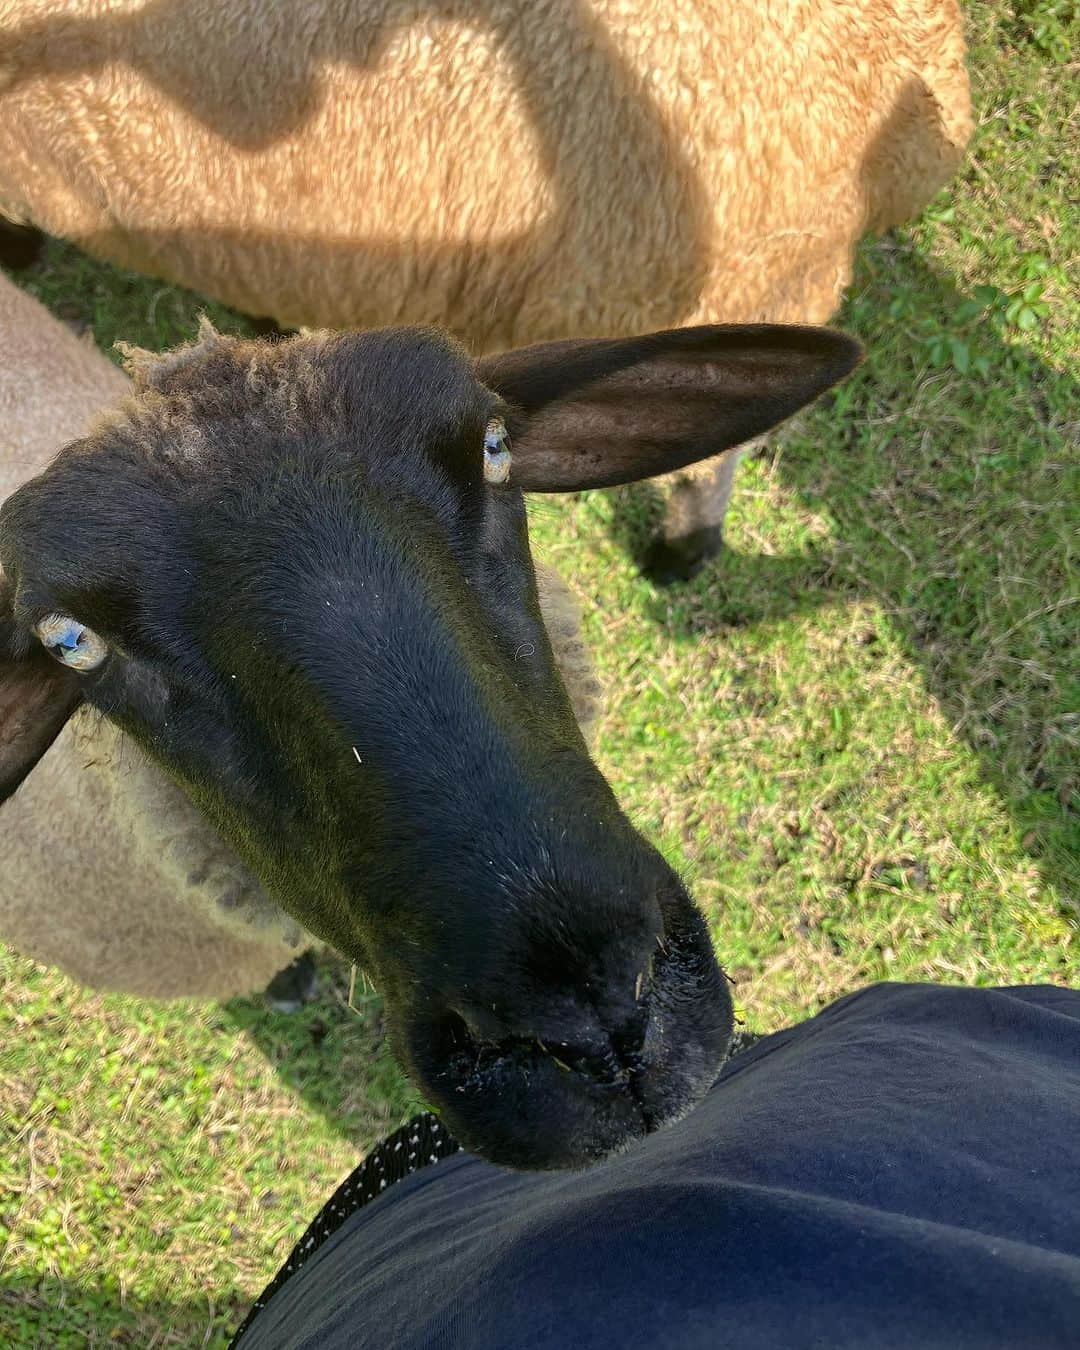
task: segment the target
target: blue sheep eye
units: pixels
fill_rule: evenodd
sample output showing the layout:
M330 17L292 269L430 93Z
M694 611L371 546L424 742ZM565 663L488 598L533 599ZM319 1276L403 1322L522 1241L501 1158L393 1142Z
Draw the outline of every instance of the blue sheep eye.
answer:
M104 661L108 653L107 645L95 632L66 615L52 614L35 624L35 632L40 642L58 661L72 669L85 672L94 669Z
M509 476L511 465L511 456L508 437L505 425L501 419L494 418L487 425L484 438L484 476L486 481L496 484L504 483Z

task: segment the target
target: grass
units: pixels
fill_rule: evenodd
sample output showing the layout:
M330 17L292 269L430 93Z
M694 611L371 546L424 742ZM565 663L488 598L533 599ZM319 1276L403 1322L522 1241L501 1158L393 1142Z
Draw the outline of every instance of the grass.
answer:
M692 879L750 1025L772 1029L867 981L888 978L976 982L1076 981L1080 960L1080 720L1077 502L1080 496L1080 230L1075 7L1052 0L966 6L980 128L965 170L913 228L864 247L842 323L869 346L863 372L741 470L723 559L686 590L659 593L638 577L634 562L658 506L649 487L535 505L534 538L586 599L589 632L610 694L599 754L630 812ZM3 1150L0 1160L0 1345L217 1347L308 1220L364 1149L411 1110L416 1100L381 1046L378 1003L347 1011L347 970L325 963L320 1001L291 1020L249 1005L164 1005L92 995L10 953L0 956ZM55 245L20 282L107 347L116 337L157 348L190 336L202 300ZM218 325L242 332L246 321L209 305Z

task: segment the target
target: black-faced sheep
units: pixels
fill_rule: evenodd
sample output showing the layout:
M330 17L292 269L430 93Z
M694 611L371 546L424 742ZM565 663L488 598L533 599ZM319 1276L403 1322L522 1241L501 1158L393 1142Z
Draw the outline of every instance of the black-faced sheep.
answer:
M289 968L312 939L293 918L267 897L257 880L169 777L114 725L84 706L67 723L33 773L0 812L0 940L92 987L166 999L185 996L224 999L261 991ZM91 420L130 391L130 381L89 342L79 340L34 299L0 275L0 501L44 468L58 449L85 431ZM598 687L580 636L578 608L564 583L550 568L539 567L540 608L581 727L588 731L598 712ZM286 978L270 990L276 1005L286 1006L304 992L302 983Z
M79 708L95 709L178 783L275 901L309 932L367 969L384 997L396 1050L459 1138L499 1162L530 1167L581 1165L682 1113L710 1084L731 1032L731 1005L702 919L676 874L630 825L589 755L542 623L521 493L612 485L683 467L769 429L851 370L858 346L825 329L765 327L685 329L633 339L547 343L474 362L448 338L426 328L310 336L271 346L213 334L164 358L135 359L136 392L7 499L0 511L0 800L14 792ZM49 877L60 910L85 903L81 864L69 889Z
M119 0L0 0L0 212L74 240L94 254L156 274L286 325L357 326L425 322L440 324L482 352L562 336L626 335L666 326L719 322L825 323L838 307L859 236L912 218L954 171L973 126L957 0L368 0ZM679 480L650 569L658 578L685 575L717 548L734 462Z

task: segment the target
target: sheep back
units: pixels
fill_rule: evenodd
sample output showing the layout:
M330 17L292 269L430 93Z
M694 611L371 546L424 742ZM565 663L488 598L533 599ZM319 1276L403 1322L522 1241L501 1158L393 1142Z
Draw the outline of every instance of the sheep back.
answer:
M391 5L389 0L156 0L0 0L0 211L76 241L99 256L170 279L282 324L335 326L434 321L488 351L550 337L625 334L687 323L735 321L822 322L836 310L858 236L913 216L953 172L973 125L957 0L497 0L475 5Z

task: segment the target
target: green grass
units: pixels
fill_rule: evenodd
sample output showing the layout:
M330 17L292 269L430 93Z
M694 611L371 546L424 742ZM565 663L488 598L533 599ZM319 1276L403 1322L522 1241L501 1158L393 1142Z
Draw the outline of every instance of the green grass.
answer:
M348 1008L348 971L328 962L320 970L321 999L292 1018L250 1003L169 1005L91 993L0 948L4 1057L0 1183L0 1344L6 1347L223 1346L250 1298L266 1282L321 1203L367 1148L420 1106L382 1044L378 1004L356 995L358 1014Z
M534 538L580 592L609 697L599 754L628 808L694 882L749 1025L770 1030L867 981L888 978L981 982L1074 981L1080 964L1080 721L1077 505L1080 495L1080 158L1076 117L1076 9L1058 0L967 6L980 129L965 170L913 228L864 247L842 323L868 344L863 371L742 470L728 529L728 555L689 588L664 594L639 579L634 563L658 506L651 488L535 504ZM289 1020L247 1004L166 1006L89 994L11 954L0 957L3 1150L0 1162L0 1345L215 1347L360 1152L412 1109L416 1101L381 1047L378 1003L346 1009L347 973L327 962L318 1004ZM116 338L158 348L190 336L201 301L181 291L101 265L60 244L19 281L107 346ZM208 305L217 324L242 332L245 321Z

